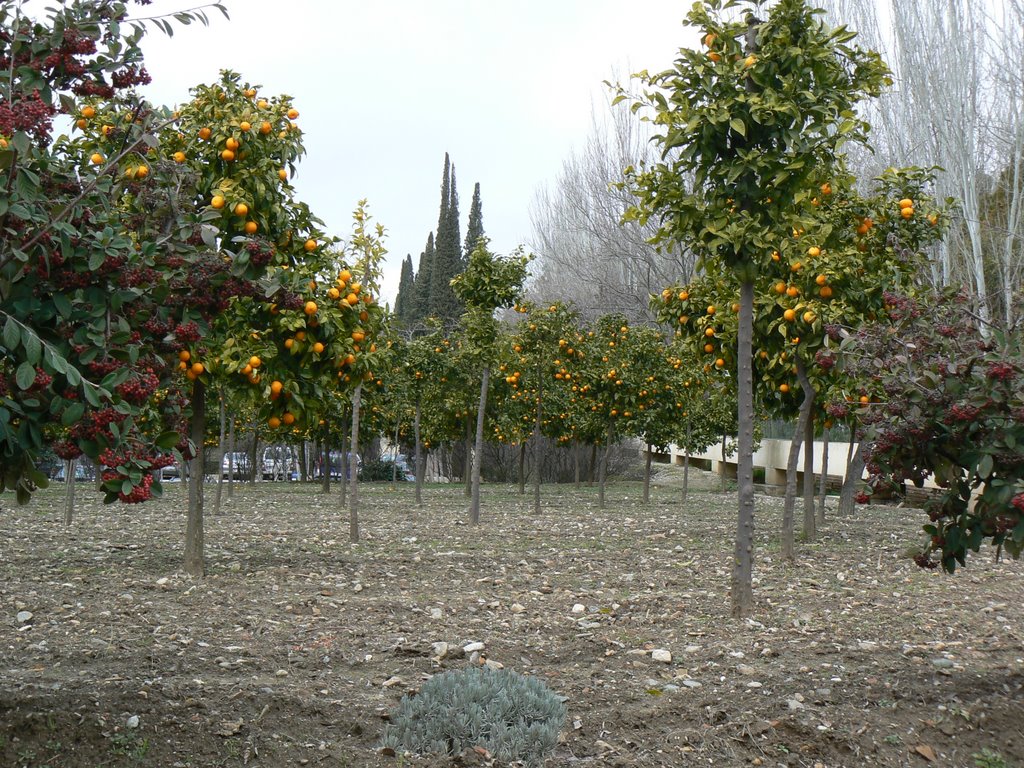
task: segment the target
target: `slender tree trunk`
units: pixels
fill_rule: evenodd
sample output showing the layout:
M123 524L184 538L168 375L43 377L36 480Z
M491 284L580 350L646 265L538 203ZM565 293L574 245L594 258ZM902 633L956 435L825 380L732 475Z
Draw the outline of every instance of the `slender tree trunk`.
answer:
M415 465L415 498L417 506L422 507L423 503L422 498L422 489L425 469L424 464L421 439L421 398L417 398L414 417Z
M684 456L684 468L682 494L681 502L685 504L688 496L688 486L691 454L690 450L691 436L692 430L690 422L687 420L686 435L686 444Z
M595 477L595 473L597 465L597 442L591 444L591 452L588 475L588 487L593 487Z
M328 433L326 433L321 445L322 466L321 489L324 494L330 494L331 478L331 473L332 469L331 462L331 441Z
M813 463L814 431L813 416L809 414L805 424L804 445L804 471L803 480L804 514L804 533L807 541L814 541L816 537L815 499ZM812 394L813 390L808 382L808 388ZM805 389L805 397L809 396Z
M607 427L604 449L602 453L601 462L599 468L599 508L605 509L605 499L606 481L608 469L609 457L612 445L613 431L613 424L609 423Z
M732 616L739 618L749 617L753 610L752 578L753 568L753 541L755 508L753 474L753 433L754 423L752 353L754 283L745 279L741 284L737 355L738 365L737 387L738 413L738 454L737 459L738 501L737 531L733 564L732 585Z
M721 461L719 470L720 488L721 492L725 492L727 489L726 475L727 459L727 443L728 435L724 431L722 435L721 454Z
M522 440L519 445L518 468L517 478L518 484L518 492L520 496L525 495L525 459L527 446L525 440Z
M394 431L393 448L394 446L393 457L392 484L394 487L397 483L397 464L400 454L399 441L400 427L401 421L397 418Z
M262 479L262 466L258 463L259 455L259 439L255 423L252 427L253 440L250 455L250 471L248 483L254 486L258 479Z
M73 458L65 461L65 483L66 481L65 497L64 526L70 526L73 521L75 492L76 488L76 481L77 459Z
M226 413L226 405L223 390L220 390L218 398L219 402L219 445L217 464L218 469L214 508L214 515L221 515L221 504L223 492L224 477L223 462L225 454L225 447L227 422Z
M849 462L840 495L839 510L840 514L852 515L855 507L855 493L865 467L862 443L858 443L856 450Z
M340 503L342 507L347 506L347 496L349 485L349 460L348 441L349 421L346 415L342 422L341 445L340 474L339 483Z
M541 430L542 420L542 407L543 385L539 382L535 415L534 436L534 485L534 513L539 517L541 509L541 486L544 456Z
M229 501L232 498L233 494L235 467L235 430L236 420L233 415L229 423L228 438L229 464L227 496Z
M304 483L308 481L309 479L307 449L307 443L304 439L299 448L299 474L300 482Z
M349 462L349 474L351 482L350 495L350 542L357 543L360 539L359 521L358 472L358 457L360 416L362 383L358 383L353 393L352 405L351 440Z
M472 467L473 441L474 437L472 420L467 415L465 422L465 443L463 476L464 494L467 498L471 497L472 485Z
M472 472L472 488L470 510L470 525L478 525L480 520L480 479L482 460L485 412L490 378L490 366L485 364L482 375L480 399L478 409Z
M793 560L795 556L794 541L795 541L794 528L795 508L797 492L797 481L799 469L799 457L805 429L805 415L807 411L802 403L799 412L798 420L790 444L787 465L786 489L781 534L781 556L787 560Z
M201 379L196 379L193 386L192 399L191 440L195 448L195 455L191 462L188 511L186 531L184 566L186 573L194 577L200 578L205 577L204 545L203 495L204 477L204 443L206 428L206 396L205 387Z
M643 493L643 503L648 504L650 500L650 486L651 476L652 454L652 448L650 443L646 443L646 448L645 467Z
M830 429L826 426L823 431L822 466L822 472L819 485L818 512L818 524L824 524L825 520L827 489L828 472L829 468L829 457Z
M576 490L580 489L581 480L580 467L580 445L574 441L572 450L574 463L574 486Z

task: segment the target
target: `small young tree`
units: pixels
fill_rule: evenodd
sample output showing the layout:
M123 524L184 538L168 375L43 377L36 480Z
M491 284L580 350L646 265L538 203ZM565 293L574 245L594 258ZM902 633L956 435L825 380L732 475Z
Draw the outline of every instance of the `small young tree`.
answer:
M520 299L527 274L527 266L532 257L518 251L507 258L501 258L489 251L487 238L481 237L469 260L466 271L452 279L452 287L457 297L467 308L462 318L468 350L478 359L482 371L471 479L472 487L469 514L471 525L479 525L480 509L480 475L483 446L484 422L491 367L496 355L496 343L499 331L495 313L496 309L512 307Z

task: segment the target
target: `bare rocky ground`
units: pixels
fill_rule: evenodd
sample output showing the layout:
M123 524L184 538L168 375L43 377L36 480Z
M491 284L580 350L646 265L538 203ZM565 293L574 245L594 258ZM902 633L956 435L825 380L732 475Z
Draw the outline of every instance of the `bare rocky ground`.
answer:
M469 527L459 486L429 486L423 509L414 508L411 486L362 486L364 541L348 544L348 519L336 493L325 497L313 486L269 484L238 488L223 514L206 518L208 577L196 582L181 573L184 489L171 485L164 500L139 507L103 507L96 492L80 488L77 520L69 530L62 523L62 489L46 490L24 509L5 496L0 514L0 765L14 768L72 766L433 766L494 764L479 752L456 757L386 757L376 748L390 709L434 673L476 662L458 651L470 642L484 643L483 658L540 678L568 700L569 718L550 765L641 766L1024 766L1024 563L995 561L986 550L954 577L917 569L905 552L918 538L920 511L861 506L853 518L836 518L833 505L818 542L801 544L796 564L781 563L774 534L781 516L781 499L760 498L755 619L730 618L728 587L735 500L706 483L683 504L671 483L654 488L651 504L642 505L638 483L610 485L607 509L598 510L596 488L545 487L542 513L508 487L485 487L482 527Z

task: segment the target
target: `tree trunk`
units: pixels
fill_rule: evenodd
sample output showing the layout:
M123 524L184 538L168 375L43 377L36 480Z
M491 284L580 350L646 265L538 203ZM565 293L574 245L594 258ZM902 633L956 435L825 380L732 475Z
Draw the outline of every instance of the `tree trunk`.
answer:
M347 416L342 421L341 444L340 473L339 484L340 504L343 508L347 503L347 494L349 486L348 439L349 422Z
M580 489L580 445L574 441L572 451L573 451L574 469L574 486L576 490Z
M518 491L519 495L525 495L525 459L527 446L525 440L520 442L519 448L518 467L517 473Z
M599 509L605 509L605 496L606 482L609 459L609 454L611 449L613 433L613 424L609 423L607 428L604 448L599 468Z
M255 485L258 479L262 479L262 466L258 464L259 450L259 439L255 424L253 424L252 432L253 434L253 441L250 456L250 471L248 481L249 485Z
M236 420L234 415L229 422L228 437L228 451L229 461L228 484L227 495L229 501L232 497L233 493L235 466L235 430Z
M795 559L794 540L794 515L797 492L797 480L799 468L799 457L806 430L806 422L810 417L810 411L813 406L813 399L809 399L805 394L804 400L801 404L796 427L790 445L787 466L786 490L781 533L781 555L783 559L790 560ZM802 370L801 363L797 362L798 371Z
M480 518L480 479L482 460L485 412L489 385L490 371L490 365L485 365L483 369L477 419L472 470L472 488L470 510L470 525L478 525Z
M650 486L651 476L652 454L652 448L650 442L645 445L647 449L646 453L643 492L643 503L648 504L650 500Z
M721 457L721 461L719 469L720 487L720 491L724 493L727 489L726 475L727 459L727 441L728 437L727 433L723 432L722 436Z
M424 477L424 465L421 438L421 398L417 398L414 417L415 465L415 499L417 506L422 507L423 503L422 498L422 488Z
M332 467L331 464L331 443L328 430L321 444L322 468L321 489L324 494L330 494L331 476Z
M534 513L539 517L541 509L541 488L544 454L543 437L541 433L543 411L542 407L543 399L543 378L538 376L538 384L534 431L534 455L533 462L535 475L534 480Z
M804 446L804 467L803 486L804 508L804 532L807 542L816 540L815 496L813 464L814 430L813 416L809 415L805 423ZM808 387L810 394L814 392L808 380ZM806 380L806 373L802 376ZM807 397L807 389L804 396Z
M399 438L401 421L400 419L396 419L394 434L393 445L394 449L393 454L392 485L396 487L397 481L397 472L398 460L400 456Z
M591 452L588 475L588 487L593 487L597 462L597 446L596 442L591 444Z
M348 468L348 474L351 482L350 493L350 541L357 544L360 540L358 494L358 458L361 397L362 383L360 382L353 391L352 404L351 440Z
M219 445L217 465L218 469L216 490L215 494L214 515L221 515L221 505L223 490L224 479L223 462L225 454L226 424L226 405L223 390L219 391Z
M823 431L822 466L822 473L820 478L817 519L819 524L824 524L825 520L827 489L827 484L829 465L829 455L830 429L826 426Z
M75 492L76 486L76 479L77 459L65 460L65 480L66 484L65 497L64 526L70 526L73 521Z
M205 577L204 544L203 496L204 474L204 443L206 428L206 396L205 387L201 379L196 379L193 386L192 398L191 441L194 446L195 454L191 462L188 511L187 519L184 564L185 572L191 576L200 578Z
M755 508L753 476L753 433L754 421L752 351L754 283L746 278L741 284L737 355L738 365L737 387L738 429L738 454L737 458L738 500L737 528L731 588L732 616L739 618L749 617L753 610L752 578L753 566L753 541Z
M691 453L690 451L691 435L692 431L690 422L687 420L686 435L686 443L684 457L684 468L682 494L681 502L685 504L688 496L688 485Z
M855 495L857 487L861 480L865 465L863 454L863 444L859 443L848 465L840 495L839 510L841 514L849 515L853 514L855 506Z
M471 495L472 485L471 479L472 475L473 433L471 420L467 415L465 422L466 426L465 431L465 443L463 476L464 494L468 499Z
M307 443L304 439L299 448L299 454L298 458L299 462L299 478L302 483L308 482L309 479L307 451Z

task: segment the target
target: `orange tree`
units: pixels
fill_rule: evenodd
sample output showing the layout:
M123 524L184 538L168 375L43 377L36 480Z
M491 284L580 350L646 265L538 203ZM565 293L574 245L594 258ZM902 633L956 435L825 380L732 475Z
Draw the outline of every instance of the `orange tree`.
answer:
M797 464L801 442L812 437L813 424L824 419L825 401L816 394L851 385L834 367L835 357L827 330L839 326L853 329L885 313L886 292L912 283L920 267L923 251L941 235L946 213L927 193L931 174L919 169L888 170L877 180L876 194L866 199L852 190L852 179L838 176L810 187L798 207L800 215L789 232L779 234L768 262L756 278L753 318L755 398L765 413L780 419L796 418L797 423L789 456L786 502L783 518L782 545L784 557L793 558L793 512L795 501ZM732 276L703 275L685 286L673 286L651 301L661 321L677 328L677 335L693 354L703 357L705 371L733 379L736 375L736 347L739 282ZM805 470L805 534L814 537L813 473ZM809 444L805 449L805 461L812 457Z
M560 301L539 306L531 303L518 304L517 311L522 315L511 338L513 369L505 380L513 390L508 397L518 408L499 409L502 414L513 413L514 419L505 419L504 435L518 434L521 447L520 457L520 483L522 488L522 457L527 435L532 436L534 447L534 508L538 515L540 510L540 489L543 460L543 436L558 441L564 436L563 402L573 381L573 354L570 341L577 332L578 314ZM558 418L552 418L557 410Z
M856 117L856 103L866 96L876 96L889 81L887 69L878 56L849 45L855 35L843 28L830 29L806 0L782 0L767 10L750 0L742 21L726 21L721 0L708 0L695 5L687 17L689 24L703 30L706 50L681 49L673 67L661 73L640 75L648 91L633 99L635 111L647 111L658 130L655 139L662 147L664 160L651 166L627 171L627 184L637 196L637 205L628 216L641 220L657 219L661 226L656 240L680 243L697 253L707 274L734 274L739 286L737 348L739 510L731 595L734 616L748 616L753 607L752 582L754 501L752 462L753 440L753 372L751 367L755 282L768 266L781 230L790 229L810 181L835 164L836 153L845 142L866 140L868 126ZM754 15L764 9L768 18L762 20ZM632 98L622 91L617 98Z
M129 19L124 2L80 3L48 9L41 19L28 18L21 3L0 3L4 32L0 46L0 165L4 178L0 195L0 404L0 489L14 489L20 502L46 480L33 466L46 441L65 435L56 451L66 459L84 452L110 469L103 474L107 500L142 501L159 491L150 472L168 459L159 455L178 440L163 430L154 396L166 368L156 349L161 334L142 322L150 317L158 326L169 313L159 300L169 278L166 265L156 260L153 246L140 241L122 203L127 188L150 174L122 176L119 163L155 140L159 118L130 95L132 87L149 81L139 44L145 28ZM66 113L81 127L97 112L94 102L119 100L134 106L107 130L119 139L111 153L85 152L80 142L53 136L52 117ZM186 246L180 230L173 226L162 234L170 249ZM181 22L206 21L202 8L176 15ZM144 420L155 425L148 436L139 428ZM139 419L146 408L154 418Z
M480 396L478 404L471 481L470 521L473 526L479 524L480 508L480 482L485 416L491 368L496 359L500 332L495 313L498 309L511 307L519 301L527 274L527 266L532 257L518 251L508 257L500 258L489 250L487 238L481 237L470 256L465 271L452 279L452 287L457 297L467 308L461 319L464 335L465 351L476 363L481 372Z

